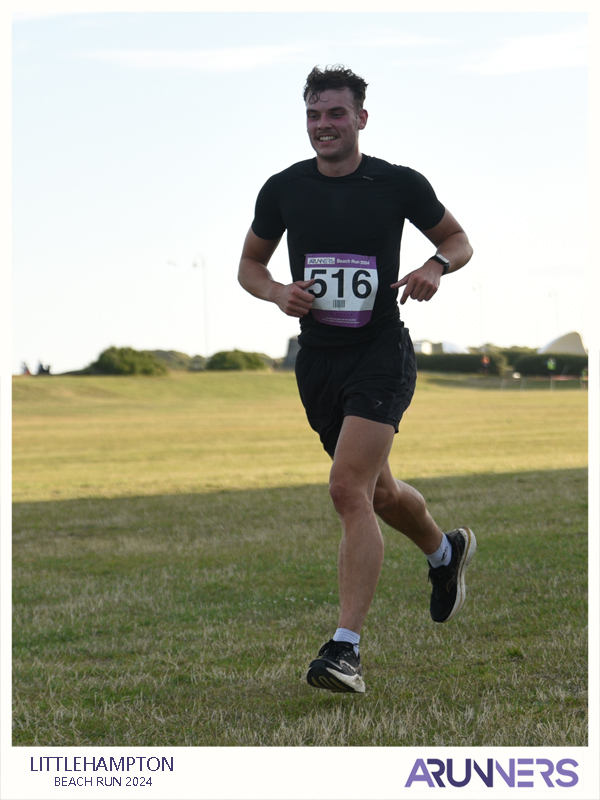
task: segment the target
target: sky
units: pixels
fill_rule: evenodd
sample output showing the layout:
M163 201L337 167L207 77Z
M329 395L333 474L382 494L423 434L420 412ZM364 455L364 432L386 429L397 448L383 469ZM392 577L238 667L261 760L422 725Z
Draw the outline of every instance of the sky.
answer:
M421 171L468 234L476 254L464 269L443 279L439 293L428 303L407 302L401 314L414 340L446 341L465 347L488 343L540 347L566 332L579 331L588 346L594 321L588 308L587 14L566 12L231 12L15 14L12 29L12 373L18 373L24 360L33 371L40 360L56 373L84 368L109 346L171 350L204 355L235 348L282 357L299 322L244 292L236 281L242 243L253 218L256 195L269 176L313 155L306 132L302 87L311 67L343 62L367 80L368 125L361 135L361 151ZM432 245L409 223L405 225L400 276L421 265L432 253ZM290 281L284 240L269 265L276 280Z

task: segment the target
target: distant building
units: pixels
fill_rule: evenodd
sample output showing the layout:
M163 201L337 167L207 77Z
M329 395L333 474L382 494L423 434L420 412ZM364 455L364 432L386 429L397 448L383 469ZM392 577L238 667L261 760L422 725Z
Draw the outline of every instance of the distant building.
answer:
M428 341L414 341L413 343L414 349L417 354L431 355L433 353L433 349L434 345Z
M288 350L282 365L283 369L294 369L295 363L296 358L300 348L298 341L298 335L289 339L288 346Z
M426 355L452 353L457 353L461 354L468 353L466 349L453 343L447 342L433 343L427 340L413 341L415 353ZM281 366L285 369L293 369L298 352L300 348L297 335L289 339L288 346L288 351Z
M469 352L466 349L453 343L447 342L433 343L427 340L413 341L415 353L426 355L435 355L453 353L464 354Z
M578 332L570 332L559 337L538 350L538 354L554 354L577 355L587 355L587 352L583 344L581 336Z

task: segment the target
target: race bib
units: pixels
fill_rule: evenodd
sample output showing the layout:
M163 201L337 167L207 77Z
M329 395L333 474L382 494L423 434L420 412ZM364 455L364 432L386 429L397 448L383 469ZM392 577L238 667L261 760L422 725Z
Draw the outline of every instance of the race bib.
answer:
M306 254L304 280L314 279L315 283L306 290L315 296L311 312L317 321L329 325L351 327L361 327L367 324L371 317L378 285L376 257L351 254Z

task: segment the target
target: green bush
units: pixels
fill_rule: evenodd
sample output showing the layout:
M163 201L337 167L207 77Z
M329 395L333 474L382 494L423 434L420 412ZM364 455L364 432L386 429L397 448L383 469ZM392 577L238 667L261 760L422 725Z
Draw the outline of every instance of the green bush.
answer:
M483 354L438 354L426 355L420 353L416 355L418 371L470 373L477 373L483 371L481 360ZM489 353L490 361L488 374L499 375L503 374L506 364L506 359L498 353Z
M170 370L183 371L200 371L205 369L206 365L206 359L200 355L196 355L192 357L184 353L177 351L154 350L149 352L166 365Z
M537 350L535 348L531 348L519 346L514 346L510 348L499 348L498 352L506 358L507 364L511 366L515 364L518 359L526 355L533 355L537 354Z
M555 376L567 375L579 377L583 369L588 369L588 356L557 354L536 354L532 355L523 356L515 361L514 366L514 371L519 373L524 376L543 376L547 377L552 374ZM548 359L554 359L556 367L553 371L549 370L547 365Z
M137 351L130 347L118 348L113 346L102 352L96 362L92 363L88 369L90 374L121 375L163 375L167 373L167 367L151 353L147 351Z
M209 360L206 367L209 370L265 370L269 367L262 356L257 353L248 353L236 349L232 351L221 351L213 355Z

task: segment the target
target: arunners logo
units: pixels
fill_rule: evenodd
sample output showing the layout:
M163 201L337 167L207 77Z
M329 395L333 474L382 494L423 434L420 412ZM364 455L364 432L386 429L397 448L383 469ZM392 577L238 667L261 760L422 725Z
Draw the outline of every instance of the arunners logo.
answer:
M577 768L580 764L571 758L559 760L555 765L551 760L543 758L526 758L510 759L503 765L491 758L487 759L485 770L474 759L466 758L459 768L454 766L454 760L450 758L445 761L434 759L416 759L405 787L411 787L413 783L425 782L431 788L445 788L447 784L441 779L444 774L449 785L456 787L468 786L475 772L478 777L477 784L481 781L489 788L493 787L495 777L501 785L506 785L511 788L534 788L534 780L538 786L542 786L542 779L547 787L559 786L565 788L571 788L578 784L579 780L577 773L567 767ZM538 770L534 769L534 763Z
M336 261L335 257L313 257L307 259L307 265L320 264L330 264L335 265Z

